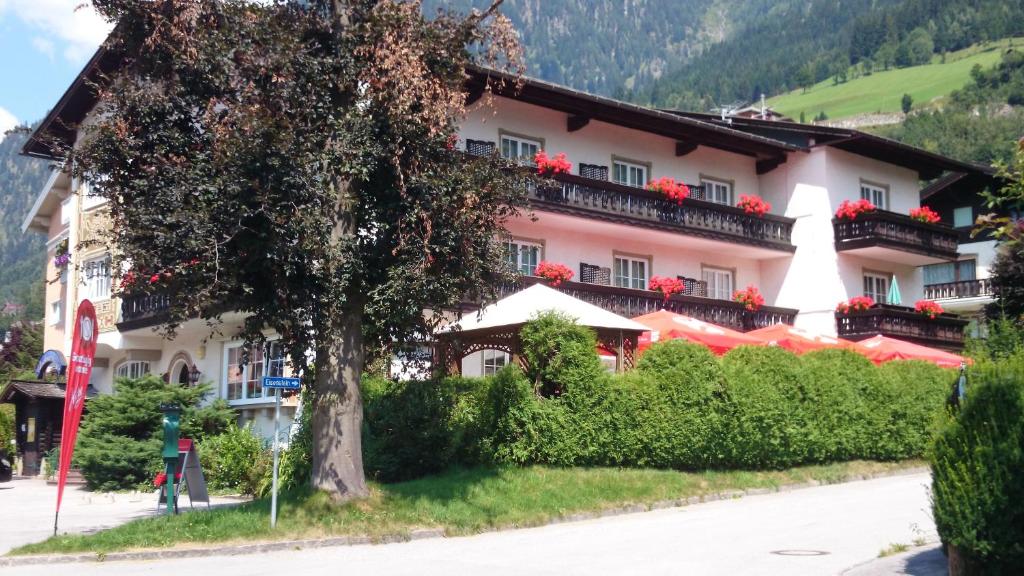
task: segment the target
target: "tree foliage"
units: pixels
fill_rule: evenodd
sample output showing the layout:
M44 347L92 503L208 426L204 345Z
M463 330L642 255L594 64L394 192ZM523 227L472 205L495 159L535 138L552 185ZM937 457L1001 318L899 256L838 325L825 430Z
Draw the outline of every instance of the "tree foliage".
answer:
M294 369L310 377L310 353L317 367L313 389L314 483L337 494L365 494L358 438L361 410L358 383L367 347L384 348L429 334L441 316L422 311L452 309L466 298L481 299L510 272L502 255L501 230L525 202L521 176L495 157L469 159L454 148L456 123L465 113L467 67L475 62L519 73L520 53L514 31L496 6L463 17L445 12L430 20L422 16L418 3L386 0L248 2L241 0L93 0L100 14L118 23L107 45L123 57L68 163L110 204L117 269L130 269L121 279L123 291L172 294L167 331L191 317L215 318L228 309L246 314L240 336L251 342L262 341L267 327L281 335Z

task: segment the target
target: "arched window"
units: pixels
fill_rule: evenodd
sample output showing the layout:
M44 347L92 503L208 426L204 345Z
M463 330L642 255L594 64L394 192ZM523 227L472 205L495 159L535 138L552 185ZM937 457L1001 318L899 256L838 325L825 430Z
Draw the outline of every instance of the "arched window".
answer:
M147 361L138 361L131 360L120 363L115 372L116 377L121 378L136 379L150 373L150 363Z

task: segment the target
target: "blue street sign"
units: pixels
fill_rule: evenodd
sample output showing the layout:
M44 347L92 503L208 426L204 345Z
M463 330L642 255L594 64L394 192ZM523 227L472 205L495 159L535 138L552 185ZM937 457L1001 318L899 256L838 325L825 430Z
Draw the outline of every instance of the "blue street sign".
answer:
M262 386L265 388L291 390L299 390L301 386L301 382L300 378L282 377L272 377L264 376L262 382Z

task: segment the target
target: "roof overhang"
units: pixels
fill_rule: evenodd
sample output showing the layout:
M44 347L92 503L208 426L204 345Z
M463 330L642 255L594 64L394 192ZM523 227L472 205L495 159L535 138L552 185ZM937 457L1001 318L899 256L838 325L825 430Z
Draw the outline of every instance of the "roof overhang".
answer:
M575 122L576 126L585 125L587 121L595 120L659 135L688 144L700 145L754 157L759 160L784 159L786 152L802 151L802 148L774 139L667 112L599 96L531 78L523 78L518 87L515 76L489 69L470 67L467 84L470 102L475 102L482 95L488 84L488 80L505 81L490 83L495 94L527 103L563 112L569 115L569 124ZM573 126L566 126L571 131Z
M45 233L49 232L50 219L59 215L61 203L67 197L69 188L69 176L64 170L53 170L46 183L36 198L31 208L22 223L22 234L30 230Z
M917 171L921 179L926 180L937 178L948 172L961 172L975 174L993 174L992 168L985 165L957 160L893 140L853 129L777 120L767 120L739 117L722 118L716 115L687 112L671 112L679 116L730 127L738 131L744 131L790 142L797 140L807 147L830 146L859 155Z
M79 125L95 106L99 99L98 89L104 82L105 78L116 69L121 60L119 52L108 47L109 38L96 52L79 73L57 103L33 132L22 148L22 154L32 157L56 160L62 159L61 149L72 145L75 141Z

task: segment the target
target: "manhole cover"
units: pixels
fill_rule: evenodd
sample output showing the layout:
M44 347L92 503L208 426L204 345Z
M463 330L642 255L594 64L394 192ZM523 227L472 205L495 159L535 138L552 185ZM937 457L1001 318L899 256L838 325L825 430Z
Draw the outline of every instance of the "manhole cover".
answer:
M778 550L769 552L772 554L786 556L820 556L830 554L826 551L793 549L791 550Z

